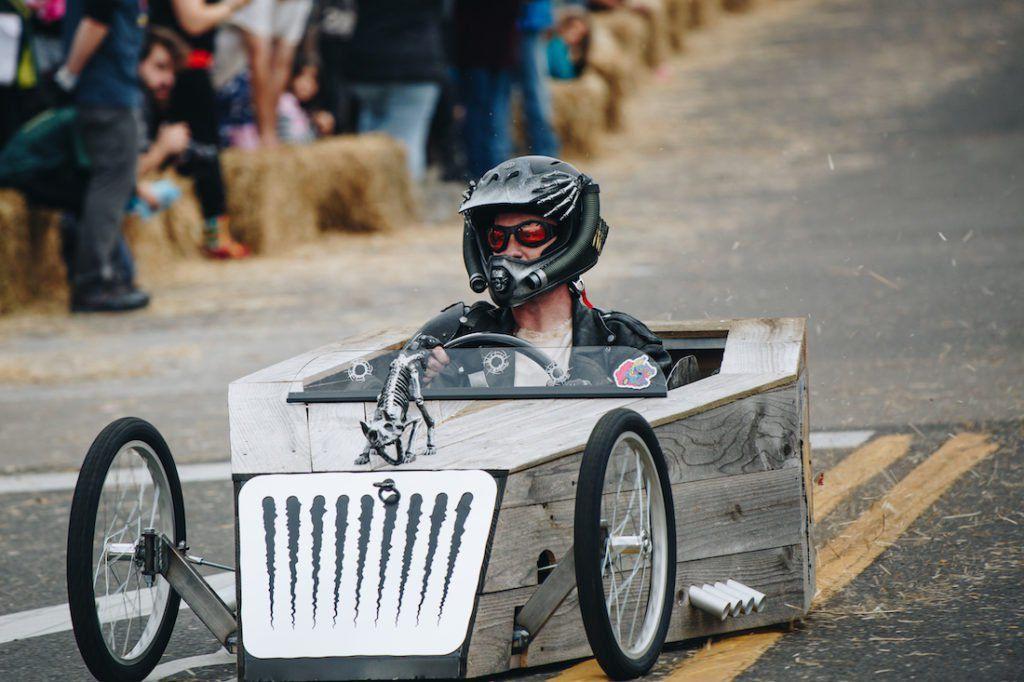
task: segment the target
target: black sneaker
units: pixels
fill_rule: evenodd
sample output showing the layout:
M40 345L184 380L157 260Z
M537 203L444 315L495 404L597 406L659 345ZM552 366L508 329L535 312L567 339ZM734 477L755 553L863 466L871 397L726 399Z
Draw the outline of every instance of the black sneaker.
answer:
M124 312L144 308L149 304L150 298L148 294L131 285L110 283L105 283L74 292L71 299L71 312Z

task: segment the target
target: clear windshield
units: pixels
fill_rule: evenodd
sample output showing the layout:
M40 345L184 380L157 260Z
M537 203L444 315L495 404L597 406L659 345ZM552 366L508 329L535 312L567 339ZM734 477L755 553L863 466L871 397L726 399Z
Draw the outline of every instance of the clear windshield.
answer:
M659 366L640 350L627 347L574 347L554 348L489 346L476 348L450 348L440 354L429 351L340 351L328 368L304 379L301 393L293 393L290 400L296 402L375 401L392 373L400 376L403 387L418 381L424 397L429 400L472 399L646 396L665 396L666 380Z

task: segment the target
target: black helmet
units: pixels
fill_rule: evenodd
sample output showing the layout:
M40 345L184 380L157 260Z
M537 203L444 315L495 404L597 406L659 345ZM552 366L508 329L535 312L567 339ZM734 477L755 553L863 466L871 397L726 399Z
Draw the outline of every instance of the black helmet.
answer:
M608 233L608 225L600 218L599 187L590 178L566 162L548 156L525 156L511 159L488 171L476 182L471 182L459 210L464 216L463 256L471 287L477 294L488 288L493 301L500 306L516 306L536 295L577 278L596 264ZM482 239L481 230L488 228L497 214L515 208L558 220L558 239L541 257L530 262L494 255Z

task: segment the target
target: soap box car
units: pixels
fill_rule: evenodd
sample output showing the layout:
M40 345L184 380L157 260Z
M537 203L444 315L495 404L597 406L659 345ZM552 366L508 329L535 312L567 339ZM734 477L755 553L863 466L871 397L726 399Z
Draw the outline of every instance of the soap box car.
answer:
M119 420L100 433L83 466L73 501L67 578L76 639L90 670L102 679L142 679L162 656L182 597L236 659L239 679L265 680L476 677L593 655L613 678L635 677L648 671L665 643L793 620L808 610L814 590L804 319L784 319L650 323L674 359L695 355L701 378L674 388L638 350L592 349L626 353L608 380L493 389L485 376L510 371L509 359L530 363L532 350L504 344L449 350L453 380L423 387L424 409L435 421L436 454L422 455L424 431L403 434L416 459L395 466L376 454L356 465L387 369L409 337L399 331L329 345L232 382L229 397L237 571L203 578L187 549L181 487L166 443L151 425L136 419Z

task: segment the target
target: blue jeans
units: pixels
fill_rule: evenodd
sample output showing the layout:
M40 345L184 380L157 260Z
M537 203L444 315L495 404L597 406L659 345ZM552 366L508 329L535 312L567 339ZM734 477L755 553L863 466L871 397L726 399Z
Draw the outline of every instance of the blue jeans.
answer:
M552 108L550 92L548 84L548 69L546 40L541 33L533 31L523 31L521 35L521 54L517 81L522 93L523 110L526 118L526 130L530 146L529 151L533 154L555 157L559 154L559 143L552 127Z
M426 145L430 122L433 116L440 90L438 83L424 82L420 83L353 83L352 89L359 103L358 132L384 132L401 141L406 148L408 170L414 180L422 179L426 166Z
M461 95L466 111L464 130L468 170L473 177L477 178L509 157L510 153L510 129L509 102L512 76L510 72L478 68L461 69L459 74Z

